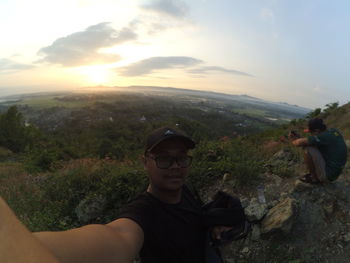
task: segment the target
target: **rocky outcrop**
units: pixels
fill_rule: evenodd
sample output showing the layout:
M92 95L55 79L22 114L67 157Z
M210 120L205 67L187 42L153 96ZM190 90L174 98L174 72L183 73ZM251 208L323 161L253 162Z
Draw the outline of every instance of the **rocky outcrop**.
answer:
M253 198L250 202L248 206L244 208L245 214L247 218L250 222L253 222L261 220L267 212L268 211L267 206L268 205L259 203L256 198Z
M285 234L289 234L290 232L296 217L296 203L294 199L290 198L286 198L286 199L279 203L275 206L270 209L265 217L261 223L261 234L267 234L272 232L281 231Z
M349 262L350 253L350 174L347 170L338 180L329 184L321 185L315 185L307 184L293 178L280 182L280 180L271 180L270 176L266 176L265 192L267 203L263 204L258 201L256 192L250 197L242 196L247 218L253 222L252 230L246 239L234 242L222 250L228 262L236 262L240 261L261 263L266 262Z
M85 224L91 223L96 219L103 214L103 211L106 205L106 200L103 196L97 195L91 195L93 196L88 196L83 199L76 208L75 212L80 222L80 223Z
M348 149L350 149L350 140L348 139L346 140L345 141L345 142L347 146Z

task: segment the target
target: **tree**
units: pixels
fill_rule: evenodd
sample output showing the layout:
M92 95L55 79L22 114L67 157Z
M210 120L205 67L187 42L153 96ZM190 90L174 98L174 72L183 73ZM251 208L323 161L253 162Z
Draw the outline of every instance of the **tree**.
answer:
M324 106L327 107L323 110L323 114L324 112L327 116L329 114L338 108L339 104L339 102L332 102L334 103L329 103Z
M11 106L4 114L0 115L0 145L5 147L15 152L20 152L24 151L27 145L31 145L33 140L36 135L36 129L29 125L27 128L22 114L18 110L16 106Z
M313 118L317 117L319 114L320 116L320 114L322 110L321 108L316 108L315 110L310 112L310 113L307 114L306 118L310 119Z

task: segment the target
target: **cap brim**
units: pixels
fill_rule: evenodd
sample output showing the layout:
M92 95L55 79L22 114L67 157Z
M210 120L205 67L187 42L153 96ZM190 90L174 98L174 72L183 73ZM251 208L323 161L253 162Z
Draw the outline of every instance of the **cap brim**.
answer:
M195 142L191 139L190 138L185 136L179 135L173 134L175 135L169 135L163 138L162 138L156 142L150 147L147 149L146 150L147 152L151 151L158 145L162 142L167 140L176 138L180 139L185 142L185 146L186 145L188 149L192 149L195 148Z

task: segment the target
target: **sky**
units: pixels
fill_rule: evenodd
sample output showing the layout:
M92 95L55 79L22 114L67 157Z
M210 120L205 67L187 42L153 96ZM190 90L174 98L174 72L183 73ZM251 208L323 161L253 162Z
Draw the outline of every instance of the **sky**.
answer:
M171 87L219 92L231 94L244 94L272 101L289 103L311 108L322 107L331 102L347 103L350 99L350 50L350 1L346 0L98 0L0 0L0 97L6 95L41 91L76 90L86 87L103 86L107 87L141 85Z

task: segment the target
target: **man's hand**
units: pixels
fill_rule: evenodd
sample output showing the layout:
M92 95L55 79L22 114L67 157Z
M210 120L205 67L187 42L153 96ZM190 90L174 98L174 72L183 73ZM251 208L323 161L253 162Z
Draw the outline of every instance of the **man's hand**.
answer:
M296 139L292 141L292 143L293 145L298 147L301 146L308 146L310 145L307 138L298 138L300 139Z
M296 131L292 130L291 130L288 135L288 138L292 140L294 140L300 138L300 136Z
M212 238L217 240L221 240L221 234L224 232L231 230L234 227L222 226L216 226L214 227L213 227L212 231L211 235L212 233Z
M288 137L291 141L293 145L298 147L303 146L308 146L309 144L308 139L306 138L301 138L301 136L296 132L292 130L291 130L288 135Z

